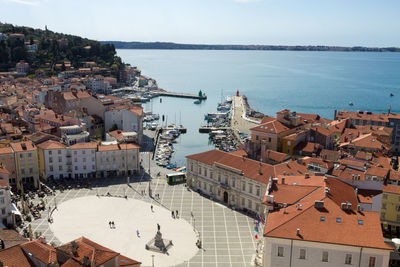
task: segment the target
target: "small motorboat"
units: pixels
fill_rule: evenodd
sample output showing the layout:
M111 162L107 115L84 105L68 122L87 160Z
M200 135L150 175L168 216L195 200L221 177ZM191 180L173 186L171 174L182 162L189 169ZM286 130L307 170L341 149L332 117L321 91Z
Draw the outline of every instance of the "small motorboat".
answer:
M353 102L349 102L349 106L353 106L355 104Z
M192 103L196 104L201 104L201 101L199 100L197 100Z
M390 97L393 97L395 95L392 93L390 93Z

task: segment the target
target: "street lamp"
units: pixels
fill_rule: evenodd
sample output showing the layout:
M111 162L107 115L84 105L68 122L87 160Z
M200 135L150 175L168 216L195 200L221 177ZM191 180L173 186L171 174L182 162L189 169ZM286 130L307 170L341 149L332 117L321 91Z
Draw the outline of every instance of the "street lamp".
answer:
M152 257L152 267L154 267L154 259L155 255L151 255Z

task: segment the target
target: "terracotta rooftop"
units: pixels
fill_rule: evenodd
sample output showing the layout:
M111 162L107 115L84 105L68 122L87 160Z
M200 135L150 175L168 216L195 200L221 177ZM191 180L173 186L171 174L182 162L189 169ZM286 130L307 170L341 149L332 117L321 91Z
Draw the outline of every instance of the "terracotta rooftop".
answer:
M302 207L298 208L295 204L284 209L280 209L269 213L264 232L264 236L271 237L325 243L347 245L351 246L375 248L391 250L393 248L384 242L381 228L379 214L375 212L358 212L357 207L358 201L355 195L354 189L349 185L334 178L327 178L325 185L309 194L300 201ZM340 207L342 203L352 203L351 210L344 210ZM314 204L316 200L323 201L323 208L316 208ZM324 194L325 186L330 189L328 195ZM297 190L295 185L292 190ZM298 177L303 180L305 177ZM296 233L299 228L299 234ZM368 235L364 234L368 231Z
M77 143L70 146L70 149L97 149L97 143L95 142L80 142L82 143Z
M267 160L271 160L275 162L283 162L291 158L290 157L288 154L287 154L271 150L266 150L265 155L265 156Z
M56 260L56 250L50 245L42 243L39 239L35 239L35 240L19 245L26 250L33 254L33 256L41 261L46 264L54 263Z
M84 237L79 238L66 244L64 244L56 248L56 249L68 254L71 258L78 261L82 261L85 256L87 256L91 263L96 262L96 265L100 265L120 255L119 253L107 248L100 245ZM77 245L75 256L73 253L73 242Z
M10 143L10 145L15 152L36 151L36 147L33 145L32 141L22 141L20 142L14 142Z
M19 245L17 245L0 251L0 259L4 266L13 267L31 267L33 266L28 259L22 249Z
M400 186L388 184L387 185L383 185L383 187L382 191L385 193L400 194Z
M37 147L38 147L44 150L60 149L64 149L67 147L62 143L57 141L51 140L47 140L49 141L46 141L37 145Z
M274 120L257 126L250 129L251 131L255 131L260 132L272 134L279 134L289 130L291 129L287 127L283 124L277 120Z

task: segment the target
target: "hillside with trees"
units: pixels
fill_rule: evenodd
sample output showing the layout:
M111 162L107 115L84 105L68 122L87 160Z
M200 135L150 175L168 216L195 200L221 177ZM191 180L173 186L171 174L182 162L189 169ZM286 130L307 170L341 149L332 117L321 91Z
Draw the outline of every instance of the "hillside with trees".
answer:
M61 66L61 70L65 70L65 63L75 69L85 66L86 62L95 62L96 66L112 68L116 71L123 66L121 59L116 54L115 48L113 44L102 44L97 41L76 36L58 33L48 30L35 29L28 27L16 26L9 24L0 24L0 71L7 71L11 68L14 68L16 63L23 60L30 64L31 73L38 69L43 69L54 74L56 65Z

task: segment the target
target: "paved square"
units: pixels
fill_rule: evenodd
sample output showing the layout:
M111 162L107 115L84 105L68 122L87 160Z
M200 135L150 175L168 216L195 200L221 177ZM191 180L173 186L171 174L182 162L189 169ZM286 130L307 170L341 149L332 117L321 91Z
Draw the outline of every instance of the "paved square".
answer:
M155 206L158 205L170 210L178 210L181 218L185 219L189 223L198 231L202 241L203 249L198 250L197 254L186 262L175 266L184 267L189 267L199 266L203 267L214 266L254 266L253 263L256 251L256 242L253 235L254 223L253 219L239 212L230 209L225 206L201 196L197 193L187 189L184 185L169 186L163 178L153 179L151 183L151 188L153 192L153 196L159 193L159 200L153 199L145 195L140 194L142 190L148 191L149 181L144 181L142 177L131 178L131 187L127 186L125 177L115 178L104 178L96 180L92 180L92 189L72 189L61 192L57 190L56 196L47 196L45 199L48 206L54 207L56 202L58 206L62 202L84 196L105 195L109 193L114 196L125 196L125 194L130 198L139 199L150 203ZM42 213L42 218L31 222L32 232L40 232L46 237L47 241L59 245L60 241L56 238L50 228L47 219L48 214L47 210ZM193 212L194 217L191 217L191 212Z

